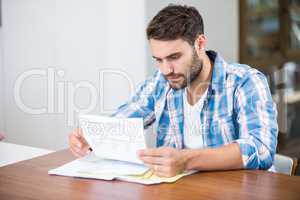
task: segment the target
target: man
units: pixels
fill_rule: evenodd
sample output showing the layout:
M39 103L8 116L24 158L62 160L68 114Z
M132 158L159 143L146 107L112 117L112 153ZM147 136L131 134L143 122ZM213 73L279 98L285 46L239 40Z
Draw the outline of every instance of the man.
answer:
M153 124L157 135L157 148L138 151L139 158L159 176L166 177L174 176L184 170L194 169L202 171L207 170L256 169L269 169L272 165L277 143L277 134L278 130L276 118L277 113L269 89L265 76L260 72L248 66L240 64L227 64L218 53L211 51L205 51L207 40L204 34L202 17L194 7L175 5L169 5L158 13L147 26L147 34L153 57L157 62L159 70L149 79L145 81L132 98L118 109L114 116L127 117L143 117L145 128ZM77 156L83 156L88 152L89 147L82 135L81 131L77 129L70 136L70 149Z

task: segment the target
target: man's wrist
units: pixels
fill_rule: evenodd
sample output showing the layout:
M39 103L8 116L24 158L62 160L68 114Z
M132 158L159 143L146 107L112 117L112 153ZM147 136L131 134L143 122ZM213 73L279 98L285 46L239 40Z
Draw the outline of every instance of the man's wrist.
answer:
M184 166L184 170L191 170L193 169L191 163L193 159L194 158L198 155L200 150L186 149L182 149L181 152L182 156L181 157L183 161Z

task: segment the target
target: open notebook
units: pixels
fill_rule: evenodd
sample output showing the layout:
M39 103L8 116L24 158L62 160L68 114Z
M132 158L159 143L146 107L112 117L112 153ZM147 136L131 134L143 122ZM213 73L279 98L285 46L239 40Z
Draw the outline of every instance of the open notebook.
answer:
M89 115L80 115L79 120L85 138L94 151L82 158L77 159L58 168L50 170L48 173L54 175L70 176L75 177L110 180L116 179L145 184L155 184L165 182L174 182L184 176L194 173L194 171L185 172L174 177L168 178L163 178L155 176L152 170L144 166L142 162L137 157L136 151L147 148L143 127L143 121L139 118L122 118L108 117Z

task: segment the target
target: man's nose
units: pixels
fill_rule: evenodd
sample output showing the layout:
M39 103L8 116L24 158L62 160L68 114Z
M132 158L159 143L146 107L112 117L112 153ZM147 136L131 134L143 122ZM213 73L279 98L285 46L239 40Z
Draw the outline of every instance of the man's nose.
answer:
M163 68L162 73L165 75L167 75L173 72L174 72L174 68L171 62L165 61L163 63L162 70Z

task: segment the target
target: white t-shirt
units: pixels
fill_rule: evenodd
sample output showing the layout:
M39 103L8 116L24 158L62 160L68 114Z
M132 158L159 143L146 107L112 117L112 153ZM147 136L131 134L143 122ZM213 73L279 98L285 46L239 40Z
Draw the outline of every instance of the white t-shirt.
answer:
M204 93L200 98L197 103L192 106L188 103L187 96L187 88L185 88L184 95L183 94L184 110L184 142L185 148L191 149L202 148L204 147L204 142L201 128L200 115L201 112L204 104L205 99L207 95L207 89Z

